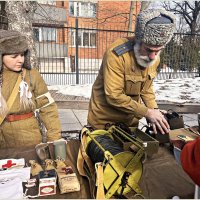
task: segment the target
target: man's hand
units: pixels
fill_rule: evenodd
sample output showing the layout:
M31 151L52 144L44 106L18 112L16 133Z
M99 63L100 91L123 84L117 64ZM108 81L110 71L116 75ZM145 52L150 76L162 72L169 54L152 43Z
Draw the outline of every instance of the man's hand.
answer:
M145 116L146 118L152 125L154 133L158 134L157 133L157 130L159 130L162 134L169 133L170 127L167 121L164 117L162 113L161 113L159 109L148 109L146 116Z

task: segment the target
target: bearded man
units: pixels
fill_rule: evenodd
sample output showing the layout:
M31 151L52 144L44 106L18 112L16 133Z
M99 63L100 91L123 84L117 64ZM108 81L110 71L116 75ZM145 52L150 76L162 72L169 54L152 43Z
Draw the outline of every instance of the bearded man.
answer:
M166 120L158 108L156 101L152 83L157 74L157 70L160 60L160 52L171 39L175 28L175 16L171 13L164 10L154 10L150 9L142 12L138 15L135 31L135 37L119 39L110 46L105 53L99 73L92 87L92 93L89 106L88 118L88 122L94 129L104 129L106 123L114 124L113 123L121 122L128 126L137 126L140 118L144 117L152 124L155 134L158 131L164 134L169 132L169 126Z

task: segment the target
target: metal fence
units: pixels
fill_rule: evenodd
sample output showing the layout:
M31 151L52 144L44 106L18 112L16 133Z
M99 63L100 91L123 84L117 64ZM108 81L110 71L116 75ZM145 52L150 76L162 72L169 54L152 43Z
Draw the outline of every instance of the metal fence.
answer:
M102 27L98 30L96 27L84 28L76 22L76 26L64 27L34 27L34 31L39 61L39 69L48 85L63 84L85 84L93 83L98 73L104 53L110 44L114 42L117 38L130 36L134 34L133 32L125 31L110 27ZM193 35L181 33L175 33L170 43L166 46L165 50L161 53L161 60L157 79L182 78L199 76L200 64L200 35Z
M184 78L191 77L200 76L200 35L198 34L197 34L175 33L172 39L161 54L161 60L159 68L159 73L158 78L162 79L179 78Z
M39 63L39 69L41 73L48 85L80 84L88 84L93 83L98 73L102 61L103 55L109 45L119 38L130 36L134 34L133 32L122 30L118 27L105 27L101 26L100 28L93 27L85 28L76 21L76 25L67 27L49 26L43 26L43 27L34 25L33 29ZM182 33L175 33L170 43L169 43L161 54L161 60L157 79L183 78L200 76L200 35L196 34L194 35ZM4 29L5 29L6 24L1 23Z
M93 27L87 28L81 27L77 22L75 27L69 26L71 27L54 28L56 27L34 27L35 38L39 61L39 69L45 80L49 85L56 84L86 84L93 83L97 75L102 61L103 55L109 45L113 42L118 38L122 37L126 37L133 33L128 31L118 30L115 28L108 27L99 29Z

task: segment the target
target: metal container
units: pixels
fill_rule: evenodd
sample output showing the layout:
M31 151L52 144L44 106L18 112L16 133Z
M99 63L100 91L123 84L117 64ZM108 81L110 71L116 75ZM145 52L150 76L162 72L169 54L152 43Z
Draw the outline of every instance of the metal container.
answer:
M199 129L200 132L200 113L198 113L197 116L198 123Z
M55 141L53 142L54 148L55 159L60 158L66 161L66 141L64 140L57 140L59 141Z

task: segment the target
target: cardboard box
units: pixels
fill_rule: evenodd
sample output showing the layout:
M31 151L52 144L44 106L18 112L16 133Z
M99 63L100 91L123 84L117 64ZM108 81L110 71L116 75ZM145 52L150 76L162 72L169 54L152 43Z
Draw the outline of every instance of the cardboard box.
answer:
M56 181L57 177L56 172L53 168L52 170L45 171L41 171L39 174L39 196L43 196L52 195L56 194Z
M66 193L78 191L80 191L80 184L76 175L73 171L71 167L69 166L68 166L65 171L64 171L60 169L57 170L58 179L58 183L60 190L60 192L61 194Z

